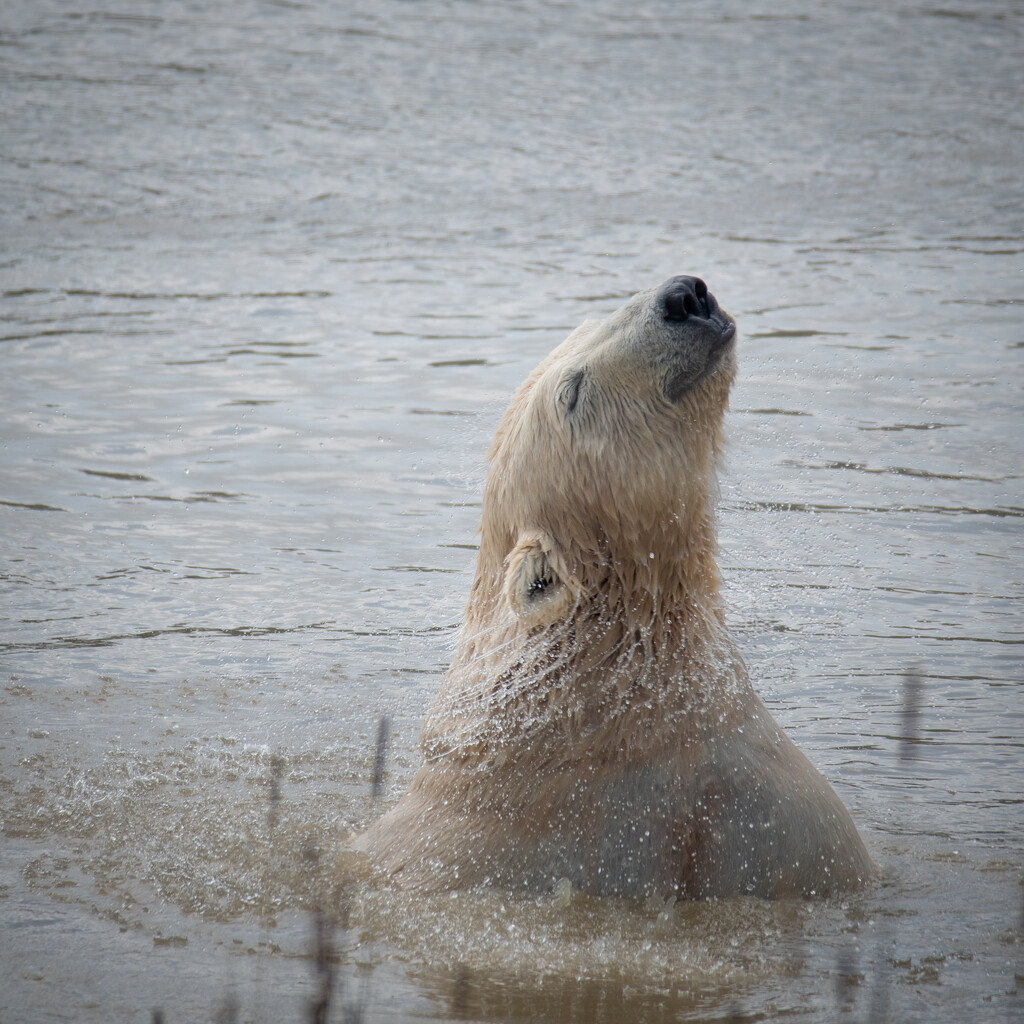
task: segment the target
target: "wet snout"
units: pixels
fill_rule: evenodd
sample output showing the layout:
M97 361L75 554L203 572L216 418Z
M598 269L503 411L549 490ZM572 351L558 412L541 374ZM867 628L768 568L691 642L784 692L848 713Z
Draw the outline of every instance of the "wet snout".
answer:
M668 281L662 286L661 299L665 320L684 322L693 317L709 319L716 300L709 292L705 282L700 278L688 276L676 276Z
M732 337L735 332L734 322L721 308L703 280L694 276L680 275L669 279L661 286L658 296L665 321L672 323L683 323L691 320L705 323L716 328L723 342Z

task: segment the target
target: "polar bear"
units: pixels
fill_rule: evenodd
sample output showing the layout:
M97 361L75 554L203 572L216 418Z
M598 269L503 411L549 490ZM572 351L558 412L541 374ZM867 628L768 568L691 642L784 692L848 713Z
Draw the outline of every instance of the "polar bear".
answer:
M584 322L535 369L512 399L490 448L475 576L454 660L425 719L420 740L424 762L406 795L355 842L396 885L436 891L484 885L541 893L565 878L578 890L598 895L697 898L750 894L765 897L829 894L858 887L874 875L874 866L849 814L831 787L776 724L750 684L745 666L727 631L717 564L714 509L723 417L736 367L736 325L698 277L678 276L634 296L606 320Z

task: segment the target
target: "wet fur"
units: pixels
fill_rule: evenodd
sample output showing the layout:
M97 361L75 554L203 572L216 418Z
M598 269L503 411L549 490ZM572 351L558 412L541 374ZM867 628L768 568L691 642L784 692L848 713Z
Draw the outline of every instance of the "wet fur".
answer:
M666 324L660 312L667 284L634 297L607 321L584 323L529 376L509 406L490 449L476 574L456 655L421 731L423 765L403 799L357 841L397 885L439 890L483 884L544 892L561 878L592 894L682 896L825 894L858 886L873 874L872 863L848 813L828 784L777 726L749 684L746 669L725 628L716 557L714 506L724 413L735 368L734 344L715 339L730 318L720 310L704 324Z

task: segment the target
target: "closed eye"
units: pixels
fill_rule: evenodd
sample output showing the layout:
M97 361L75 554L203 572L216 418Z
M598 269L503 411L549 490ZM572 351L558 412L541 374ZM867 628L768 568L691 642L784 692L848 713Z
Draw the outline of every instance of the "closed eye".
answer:
M573 412L579 400L582 387L586 374L585 369L580 369L569 376L564 380L559 391L559 400L567 414Z

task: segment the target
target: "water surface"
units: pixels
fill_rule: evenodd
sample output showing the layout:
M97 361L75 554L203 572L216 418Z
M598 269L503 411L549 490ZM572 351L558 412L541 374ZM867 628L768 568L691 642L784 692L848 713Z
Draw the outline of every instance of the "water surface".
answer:
M145 1019L158 1006L168 1021L300 1017L311 994L310 910L344 905L340 976L373 1020L1017 1020L1021 1009L1024 864L1021 571L1024 224L1024 14L1014 2L776 3L322 3L9 0L0 14L0 680L0 1021ZM377 813L369 794L377 719L393 716L386 802L415 772L417 725L449 658L471 577L486 445L511 391L577 323L678 271L702 275L741 327L719 532L731 622L761 696L850 807L884 873L877 889L837 904L731 902L671 908L583 900L516 903L492 894L422 902L365 889L336 893L333 855L345 834Z

